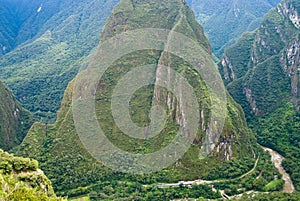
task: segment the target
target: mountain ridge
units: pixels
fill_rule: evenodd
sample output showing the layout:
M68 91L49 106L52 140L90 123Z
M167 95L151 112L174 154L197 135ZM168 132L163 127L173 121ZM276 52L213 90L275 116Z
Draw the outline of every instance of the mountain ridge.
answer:
M222 60L218 66L229 91L236 101L242 105L250 126L257 134L258 142L264 145L274 149L283 155L287 159L282 163L290 174L297 190L299 190L299 177L297 174L299 161L296 154L299 150L298 142L299 126L299 91L300 87L299 60L299 11L300 9L298 0L283 0L266 15L260 27L254 32L244 34L236 44L226 50ZM239 52L244 52L243 56Z
M0 78L14 93L17 98L25 108L32 112L35 118L47 122L53 122L55 119L55 114L58 109L65 89L69 81L74 78L79 69L83 66L88 64L86 58L97 45L99 41L99 36L106 19L117 0L111 0L107 1L101 0L91 1L87 3L84 1L64 1L60 0L42 1L31 3L31 0L24 0L20 6L20 15L28 15L27 17L19 16L27 20L21 24L19 38L14 39L22 43L12 51L0 57ZM37 11L41 5L41 11Z
M187 76L195 90L203 110L202 115L203 126L198 131L197 137L191 147L181 160L158 173L137 176L118 173L107 168L91 157L78 137L74 123L72 98L73 98L75 80L69 83L56 121L53 125L37 123L33 126L17 151L17 155L30 156L39 160L42 168L52 181L58 193L64 195L68 194L73 196L81 194L93 188L97 189L97 185L109 185L115 181L124 182L129 181L146 183L176 181L183 179L195 178L209 174L209 168L216 164L221 165L223 160L236 159L238 164L240 158L246 157L251 161L259 149L251 132L247 127L242 110L229 95L225 113L226 117L225 126L220 138L216 143L211 155L204 159L199 159L200 150L203 143L211 113L209 107L212 103L209 99L210 92L202 79L196 71L191 69L191 65L174 55L155 50L145 50L127 54L117 60L107 69L98 86L95 99L97 119L102 128L106 133L107 138L120 148L132 153L149 153L154 152L172 140L180 123L183 112L174 100L174 109L170 111L170 105L164 104L166 99L173 96L169 92L150 86L136 91L130 102L131 119L138 125L145 125L149 120L149 112L155 91L162 96L157 99L163 102L162 106L173 115L168 115L167 126L159 136L142 140L133 139L123 133L114 122L111 112L111 94L113 88L121 77L130 71L137 65L156 64L161 63L167 66L175 65L174 69L181 71L182 75ZM122 33L137 29L158 28L166 28L171 29L175 27L177 31L187 35L200 44L203 49L203 54L208 56L207 60L201 61L209 67L214 68L210 47L201 27L197 24L191 11L186 4L179 0L162 2L157 0L147 1L132 1L122 0L116 8L108 19L101 40L105 40ZM80 81L78 86L84 89L88 84L82 75L89 71L88 69L78 74L77 81L83 80L82 85ZM98 65L97 60L101 57L97 54L90 65ZM184 14L184 20L180 20L179 13L181 7ZM58 176L60 172L65 172L64 177ZM170 20L156 20L160 18ZM167 9L169 12L160 12ZM118 161L122 163L123 157ZM186 173L188 168L190 172ZM123 8L130 8L129 10Z
M213 51L215 55L220 59L225 49L235 43L236 40L246 31L252 31L256 29L259 25L263 18L264 14L265 14L278 3L281 1L279 0L254 0L250 1L244 0L235 1L217 0L204 1L194 0L188 0L188 2L195 13L198 21L202 24L209 39L213 47Z

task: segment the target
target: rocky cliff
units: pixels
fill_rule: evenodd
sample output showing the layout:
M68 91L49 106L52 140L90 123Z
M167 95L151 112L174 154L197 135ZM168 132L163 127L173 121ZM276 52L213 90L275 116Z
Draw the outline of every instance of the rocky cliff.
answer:
M300 2L297 0L285 0L281 2L265 16L263 21L259 28L254 32L244 34L236 44L226 50L221 62L218 66L229 91L236 101L242 105L251 128L256 132L259 143L274 149L286 157L284 164L285 167L291 175L296 186L299 190L300 182L299 175L295 172L299 172L299 162L298 158L299 148L299 104L300 75L299 28L299 22Z
M299 90L299 15L298 1L284 1L266 15L264 20L258 29L253 33L247 33L234 45L226 51L219 65L220 70L226 83L233 83L228 87L234 89L238 82L243 83L239 91L243 90L244 96L247 100L252 111L257 115L265 113L275 108L282 99L288 99L296 104L294 105L298 108Z
M213 48L213 52L217 55L218 58L221 58L223 53L225 49L235 43L238 38L246 31L252 31L256 29L259 25L263 19L263 16L281 0L235 0L231 1L223 0L211 0L207 1L195 0L187 0L187 1L196 15L197 20L202 24L209 39Z
M20 147L18 154L25 156L31 156L41 161L41 166L53 182L56 189L61 193L71 192L76 188L106 181L135 179L140 178L148 183L159 181L160 182L197 178L206 175L213 164L219 164L226 160L248 157L254 157L256 148L255 138L247 127L242 109L236 104L223 87L225 99L222 99L211 91L212 85L207 84L203 78L210 78L213 83L220 78L212 59L210 46L201 26L195 21L193 13L183 1L179 0L166 1L150 0L134 1L122 0L115 8L107 21L101 37L101 43L111 45L112 50L115 48L126 51L107 68L101 62L106 52L110 53L111 49L102 49L101 44L88 69L83 71L68 85L56 122L52 125L47 125L36 123L31 129ZM107 139L120 149L129 153L145 155L157 152L171 143L182 126L185 138L189 139L189 131L185 130L189 116L200 118L196 123L196 135L191 142L191 146L180 160L170 165L163 170L155 173L138 176L120 174L104 166L91 157L93 149L87 152L87 148L91 148L100 141L89 131L94 129L93 119L97 119L95 123L101 127ZM207 74L201 74L187 61L171 52L173 44L184 46L189 41L199 47L200 54L194 55L198 58L197 63L204 71L216 73L211 77ZM179 87L179 91L171 92L174 81L181 85L181 81L174 79L176 73L186 78L195 95L195 100L199 106L190 113L189 107L181 101L185 95L185 88ZM152 107L158 105L167 112L163 128L158 135L147 137L150 130ZM140 83L139 79L151 81L147 86L139 86L129 99L129 111L122 110L122 103L117 102L118 108L111 107L116 100L113 92L122 86L120 98L132 90L132 85ZM107 150L97 154L111 153L108 160L117 159L120 171L128 172L140 160L122 157ZM155 64L151 67L147 68L130 78L129 86L118 85L126 75L135 72L137 66L150 66ZM158 43L158 49L151 48L144 42L154 37L160 36L161 33L169 33L160 39L165 43ZM132 31L141 29L147 32L137 32L150 36L137 44L139 34L134 38L125 38ZM123 132L133 124L117 124L118 118L123 118L125 122L133 123L139 127L137 132ZM91 101L96 107L86 107L84 111L77 110L74 106L79 106L89 100L90 96L95 99ZM153 157L151 161L146 161L142 168L146 171L152 168L151 163L161 161ZM81 141L78 135L81 128L82 134L93 141ZM91 80L97 79L100 74L96 69L104 72L98 83L91 83ZM127 46L117 46L128 39L133 41ZM136 45L143 46L141 50L129 49ZM178 34L188 40L174 40ZM117 39L121 36L125 36L124 38L111 43L110 39ZM78 129L79 120L87 122ZM181 148L180 142L172 152L176 154L176 150ZM90 109L95 111L95 115L86 114ZM109 58L114 58L118 51L111 53ZM224 126L216 120L223 119ZM223 105L222 111L218 111L219 105ZM217 118L211 121L212 113ZM172 157L165 154L164 159ZM60 176L60 172L64 172L65 176ZM119 114L115 119L114 112ZM131 166L124 165L129 161ZM164 30L154 32L153 29ZM206 151L209 155L202 155ZM163 66L169 67L167 71ZM141 136L136 138L129 136ZM167 87L157 87L161 85Z

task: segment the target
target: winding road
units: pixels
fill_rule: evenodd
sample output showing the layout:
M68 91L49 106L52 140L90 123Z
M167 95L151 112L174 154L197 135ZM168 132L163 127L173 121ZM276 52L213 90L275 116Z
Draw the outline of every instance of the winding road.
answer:
M278 170L282 176L282 178L285 182L282 192L288 193L292 193L296 190L291 179L289 175L284 169L282 166L282 163L284 159L285 158L272 149L261 146L263 150L269 152L270 156L271 154L271 159L274 164L274 165ZM248 172L244 174L239 177L233 179L217 180L203 180L185 181L181 181L177 183L159 184L156 186L160 188L173 187L177 187L181 185L187 186L196 185L200 185L217 183L224 182L232 181L243 178L254 172L258 164L259 158L261 157L258 157L255 163L253 168ZM243 194L229 197L225 193L221 195L223 198L228 199L235 198L242 195ZM248 193L254 193L254 191L248 191L250 192L245 192Z
M260 158L259 156L256 160L256 161L253 168L251 170L244 174L236 178L231 179L215 180L202 180L200 179L192 181L181 181L177 183L159 184L156 186L160 188L169 187L177 187L181 185L187 186L192 185L200 185L209 184L225 182L234 181L245 177L254 172L258 164L259 158Z

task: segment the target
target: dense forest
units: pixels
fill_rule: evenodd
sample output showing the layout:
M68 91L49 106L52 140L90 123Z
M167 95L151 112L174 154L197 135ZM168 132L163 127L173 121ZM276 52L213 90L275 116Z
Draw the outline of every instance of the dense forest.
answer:
M215 200L300 201L300 139L299 135L300 125L300 45L299 40L300 18L300 0L242 0L236 1L216 0L203 1L197 0L95 0L91 1L51 0L2 0L0 4L0 182L0 200L74 200Z

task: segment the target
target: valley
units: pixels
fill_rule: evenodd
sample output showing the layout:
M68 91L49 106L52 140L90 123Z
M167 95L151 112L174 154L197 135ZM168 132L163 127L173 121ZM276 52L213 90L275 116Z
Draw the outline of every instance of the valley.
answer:
M282 156L275 151L271 149L264 147L262 147L264 151L268 152L271 156L271 159L275 166L278 170L280 174L281 174L284 181L285 182L283 186L282 192L287 193L292 193L296 190L291 179L282 166L282 162L284 159ZM182 181L178 183L160 184L156 186L160 188L175 187L184 186L201 185L208 184L212 185L216 183L225 182L229 182L233 180L237 180L245 177L253 173L256 169L258 164L259 158L259 156L255 162L253 169L252 169L246 173L238 177L233 179L221 180L198 180L200 179L193 181ZM239 197L243 196L241 195L243 194L229 196L224 193L224 192L225 191L221 192L223 198L231 199ZM248 194L257 193L259 192L251 191L249 191L244 193Z
M296 189L299 187L298 163L299 165L298 155L300 148L298 144L299 136L300 116L298 103L299 99L299 82L300 78L299 69L299 49L297 44L299 43L299 28L294 22L292 16L294 12L299 12L299 1L287 0L281 2L277 7L269 11L265 16L260 27L253 32L244 34L237 43L227 49L224 54L222 60L218 65L224 81L230 93L237 102L241 104L245 112L248 124L256 134L259 143L276 151L286 158L283 163L284 168L290 174ZM238 55L237 51L243 53Z
M196 185L209 185L212 189L214 191L219 191L223 199L226 200L240 199L243 195L247 194L248 195L254 195L259 194L262 192L251 190L252 191L247 191L243 193L234 195L227 195L224 190L220 190L215 188L216 183L228 182L232 181L239 180L248 176L256 171L260 157L258 157L255 162L254 166L251 170L236 178L231 179L219 180L203 180L199 179L192 181L181 181L177 183L169 183L153 184L145 185L142 187L146 188L150 186L154 186L158 188L173 188L186 187L191 188ZM262 147L264 151L269 153L271 155L271 159L277 169L282 176L284 183L283 187L281 191L285 193L293 193L295 190L293 183L289 176L286 172L282 166L283 157L275 151L271 149L264 147ZM88 196L88 195L81 198L71 199L74 201L89 200ZM272 192L270 192L264 192L264 194L268 194Z
M294 0L211 0L207 1L189 0L94 0L90 1L52 0L3 0L0 4L0 182L0 201L18 200L49 201L66 200L80 201L111 200L149 200L162 201L169 200L300 201L300 104L300 0Z

